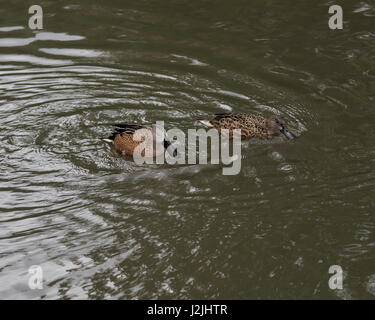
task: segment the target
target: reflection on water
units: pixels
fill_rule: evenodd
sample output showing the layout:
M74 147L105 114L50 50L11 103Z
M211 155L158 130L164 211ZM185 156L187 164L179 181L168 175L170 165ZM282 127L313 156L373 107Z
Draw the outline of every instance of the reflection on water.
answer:
M0 47L10 47L25 46L30 44L35 41L69 41L80 40L84 38L85 37L78 36L74 36L68 35L64 33L41 32L37 32L34 37L26 38L6 38L0 39ZM7 31L11 31L15 29L10 28L8 29L11 29Z
M375 8L372 3L349 1L344 10L344 30L337 32L328 29L328 4L262 0L251 3L239 2L236 6L222 1L211 2L112 1L98 5L85 0L80 4L45 2L45 30L34 32L27 29L22 1L16 1L14 8L0 9L4 19L0 27L0 284L0 298L114 298L131 299L154 298L318 298L353 299L374 297L374 235L375 139L374 120L375 80L374 63L375 37L371 29ZM221 167L216 165L152 166L139 167L117 155L101 139L109 134L112 122L151 123L163 119L167 128L196 128L195 121L226 111L264 114L282 113L299 138L291 143L280 137L268 143L251 142L242 144L242 170L238 176L223 176ZM329 265L340 264L344 270L344 290L336 293L328 288ZM37 264L43 268L44 290L30 290L28 268Z

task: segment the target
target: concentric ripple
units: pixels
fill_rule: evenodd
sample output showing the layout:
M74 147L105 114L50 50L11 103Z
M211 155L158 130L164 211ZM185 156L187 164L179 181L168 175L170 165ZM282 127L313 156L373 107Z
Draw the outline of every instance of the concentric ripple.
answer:
M374 298L374 220L373 215L375 116L373 105L375 85L372 59L375 46L374 38L368 27L374 10L370 3L353 3L348 19L353 22L340 35L334 36L327 31L326 16L319 18L325 3L305 5L266 0L236 7L219 1L200 5L189 2L133 1L119 4L115 1L101 4L46 3L48 23L43 31L29 31L16 8L0 14L7 19L0 28L0 298L66 299L91 298L151 299L168 298L225 299L272 298ZM269 141L251 141L242 144L241 172L234 176L222 175L222 165L138 165L118 155L101 139L110 135L112 123L122 122L151 124L163 119L166 129L176 127L184 131L197 127L196 120L208 118L219 112L244 112L265 115L282 114L298 138L290 143L281 136ZM329 265L337 264L345 269L345 290L338 294L327 287ZM44 290L30 290L28 269L32 264L43 267ZM308 27L312 15L315 28Z

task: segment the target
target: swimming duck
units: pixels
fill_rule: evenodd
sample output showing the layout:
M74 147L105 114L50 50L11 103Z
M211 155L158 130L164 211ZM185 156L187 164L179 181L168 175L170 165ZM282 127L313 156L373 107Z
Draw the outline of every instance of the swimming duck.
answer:
M286 123L282 116L278 115L273 115L268 118L253 114L235 113L222 113L216 114L214 118L210 120L199 120L199 122L209 127L215 128L220 132L221 129L229 129L229 137L233 137L233 129L241 129L241 139L252 139L250 138L268 139L276 135L282 133L290 140L295 138L295 135L288 130Z
M123 155L132 156L136 147L146 139L142 137L141 141L134 141L134 135L137 130L144 129L148 130L151 132L153 140L153 144L152 148L153 156L157 156L162 152L165 152L166 149L170 155L177 158L177 149L173 146L168 137L163 127L153 123L152 127L147 127L142 125L126 124L112 124L115 128L114 132L108 138L104 140L113 144L116 151ZM156 143L159 142L164 146L164 151L161 147L159 153L157 153L158 148L156 148ZM142 152L142 156L145 156L145 148Z

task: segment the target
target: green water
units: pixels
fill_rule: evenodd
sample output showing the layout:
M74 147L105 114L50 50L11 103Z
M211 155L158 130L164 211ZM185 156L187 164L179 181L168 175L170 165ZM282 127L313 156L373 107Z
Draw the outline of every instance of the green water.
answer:
M28 6L35 3L15 0L0 7L0 299L102 299L374 299L375 293L375 169L375 4L371 1L293 1L287 0L217 1L43 1L44 29L36 32L28 28ZM209 118L214 113L230 111L266 115L282 113L298 139L292 143L280 137L268 143L250 142L242 144L241 172L236 176L223 176L221 165L157 165L140 167L116 155L110 145L100 141L112 131L106 123L123 122L151 124L164 119L166 128L195 129L195 119ZM343 5L344 30L329 30L328 25L328 7L332 4ZM340 265L344 271L343 290L331 290L328 285L330 265ZM28 268L37 264L43 269L43 290L30 290Z

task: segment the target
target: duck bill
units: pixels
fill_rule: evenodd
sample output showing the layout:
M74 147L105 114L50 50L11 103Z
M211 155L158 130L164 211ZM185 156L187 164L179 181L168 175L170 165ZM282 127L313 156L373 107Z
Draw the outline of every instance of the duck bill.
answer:
M289 130L286 126L283 126L282 130L281 128L281 133L283 133L286 137L287 139L292 140L296 138L296 136L291 132Z

